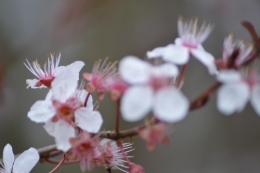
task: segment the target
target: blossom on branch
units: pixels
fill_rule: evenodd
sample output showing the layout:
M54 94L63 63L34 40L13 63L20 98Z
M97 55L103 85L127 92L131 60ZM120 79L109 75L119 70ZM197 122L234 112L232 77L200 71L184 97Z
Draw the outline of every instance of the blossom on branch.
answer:
M21 154L15 159L14 152L13 154L12 146L9 144L8 144L4 147L3 154L3 163L4 164L0 163L3 168L0 168L0 173L29 173L39 160L39 156L38 152L35 148L31 148L25 151Z
M52 82L55 78L56 77L61 74L64 69L66 68L70 69L73 74L75 74L75 76L78 80L78 74L81 69L84 65L85 64L81 61L77 61L65 67L66 66L58 66L60 61L61 53L54 61L54 55L50 53L50 57L48 59L47 64L44 64L44 68L42 69L38 63L38 62L36 59L31 65L27 59L27 65L25 62L24 64L30 72L34 74L38 79L27 79L26 82L28 84L27 88L31 87L31 88L35 89L36 88L51 88L51 84Z
M100 60L96 61L93 67L92 72L93 73L83 73L83 77L88 81L86 88L87 91L91 93L95 91L98 93L98 99L101 100L103 99L104 95L106 90L108 90L110 82L109 82L114 75L116 75L117 70L115 66L116 66L117 62L112 63L110 62L107 63L108 59L107 57L103 62Z
M159 143L164 143L162 144L168 145L169 144L169 140L167 136L166 137L167 125L164 123L161 122L156 124L151 124L147 125L144 129L139 130L138 134L139 134L140 137L147 141L147 147L148 151L153 151L155 148Z
M124 169L127 169L128 167L124 165L125 162L125 155L129 152L133 151L131 143L124 143L120 145L122 146L121 150L119 145L118 147L116 142L109 139L102 139L100 142L99 146L94 150L96 150L95 155L93 159L96 165L100 166L104 166L106 169L110 169L109 168L121 170L121 171L126 172ZM132 157L130 156L126 156L127 157Z
M222 70L217 77L217 80L223 83L222 87L219 89L217 97L217 106L220 112L224 114L229 115L235 112L241 112L244 108L250 99L251 104L258 115L260 116L260 64L260 60L256 59L249 66L241 68L239 71L233 70Z
M127 82L132 85L125 93L122 98L121 108L122 115L125 120L130 121L137 121L141 119L152 110L155 115L159 120L171 123L179 121L183 119L186 115L188 111L189 103L186 97L176 87L171 84L178 74L178 68L174 65L168 63L156 66L153 66L146 62L141 60L134 56L128 56L121 60L119 67L119 72L123 80Z
M66 69L62 74L55 78L55 79L52 83L52 87L47 96L45 100L38 101L33 105L28 113L28 117L33 121L37 123L45 123L44 128L50 135L54 137L57 145L57 148L63 151L67 151L71 146L68 140L72 137L75 137L75 128L78 127L84 130L89 132L94 133L98 132L103 122L101 115L98 111L93 111L93 105L91 96L88 97L88 101L86 107L84 107L84 103L86 98L88 94L85 90L77 89L77 79L70 69Z
M171 62L175 64L180 65L186 64L189 60L190 54L199 60L203 64L207 67L210 74L217 74L217 69L214 62L214 57L210 53L206 52L202 46L202 44L206 39L212 30L213 26L212 24L208 24L204 22L201 27L198 27L198 22L197 18L189 20L184 20L181 16L178 21L178 28L179 38L175 38L175 44L170 44L164 47L159 47L147 52L147 58L156 58L160 57L167 62Z

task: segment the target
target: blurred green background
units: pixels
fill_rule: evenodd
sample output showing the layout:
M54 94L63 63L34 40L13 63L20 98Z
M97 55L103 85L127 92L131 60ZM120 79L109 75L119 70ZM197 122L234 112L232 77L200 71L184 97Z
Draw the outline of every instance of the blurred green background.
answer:
M118 60L127 55L134 55L144 58L147 51L159 46L164 46L174 41L177 36L177 20L180 15L186 18L197 16L201 21L205 20L215 23L215 28L204 44L205 48L217 58L222 57L222 47L224 39L231 32L235 33L238 38L250 39L249 35L240 23L243 19L252 22L260 31L260 1L256 0L144 0L48 0L41 1L28 0L0 0L0 89L0 151L8 142L12 145L15 153L19 153L31 147L40 148L54 143L54 139L46 133L41 125L30 121L27 117L27 113L34 102L44 98L47 93L46 89L36 90L26 89L25 80L34 77L23 65L27 58L30 62L36 59L42 64L46 62L47 54L51 52L62 53L61 65L66 65L76 60L83 60L86 64L83 71L91 71L92 66L96 60L108 57L112 60ZM153 152L147 152L146 143L138 138L134 138L135 151L130 154L136 156L132 161L142 165L147 173L245 173L255 173L260 171L260 119L249 105L242 113L234 115L228 117L220 114L216 108L215 103L215 94L206 106L201 109L192 112L174 128L169 136L171 142L170 146L160 146ZM214 77L209 76L205 67L195 60L191 59L186 75L186 81L183 87L183 91L189 99L195 98L215 81ZM101 103L100 111L106 121L102 129L114 129L115 105L106 97L105 101ZM49 172L55 165L45 163L38 164L32 172L43 173ZM56 173L80 172L79 165L62 166ZM142 121L132 124L122 122L121 129L126 129L142 123ZM106 172L103 168L93 172Z

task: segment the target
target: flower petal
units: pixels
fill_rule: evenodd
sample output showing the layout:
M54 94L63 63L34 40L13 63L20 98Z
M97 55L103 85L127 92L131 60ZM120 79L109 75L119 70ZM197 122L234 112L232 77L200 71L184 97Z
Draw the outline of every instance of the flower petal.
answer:
M79 80L79 73L82 68L85 64L84 62L80 61L76 61L66 66L67 69L71 70L71 71L77 80Z
M36 79L27 79L26 82L27 86L28 84L27 88L31 87L32 89L41 88L45 88L47 87L43 85L39 86L36 86L36 84L40 81Z
M103 121L102 117L98 111L94 111L91 109L87 109L89 108L81 107L83 108L79 108L75 113L75 123L82 129L91 133L97 133L100 129L103 122Z
M146 83L149 79L150 75L150 71L151 65L146 62L141 60L138 58L134 56L126 56L120 61L119 66L119 72L122 78L122 79L131 84Z
M256 85L252 88L252 90L251 103L254 108L254 109L259 116L260 116L260 84L258 84Z
M231 84L224 84L219 90L217 96L217 107L220 112L226 115L229 115L235 112L241 112L244 108L245 107L248 100L249 100L250 92L249 87L246 83L242 82L241 83Z
M30 120L35 122L38 123L42 123L47 121L52 118L55 114L55 110L53 106L51 101L43 101L39 100L41 101L36 101L32 106L30 110L27 115Z
M163 60L168 61L166 62L171 62L178 65L182 65L187 63L189 59L189 49L185 48L187 47L171 44L167 46L162 56Z
M207 67L210 74L213 75L218 73L216 66L214 61L216 60L214 58L211 54L207 52L203 49L191 49L191 52L193 56L199 60L203 64Z
M8 144L4 147L3 154L3 158L4 168L6 173L11 173L14 161L14 156L12 148L13 147L9 144Z
M150 110L152 105L153 97L153 91L150 87L146 86L136 86L129 88L125 93L122 98L121 105L121 110L123 118L127 121L137 121L143 118Z
M62 71L62 73L53 80L52 85L52 90L54 99L63 102L65 101L73 95L77 87L78 80L77 79L71 70L70 70L66 68L66 69Z
M73 137L75 137L75 129L69 124L66 121L60 120L59 121L54 123L50 121L47 122L44 126L45 130L52 136L55 138L56 146L57 144L57 149L61 150L65 152L69 150L71 148L71 144L69 143L69 139Z
M162 57L163 54L165 50L165 47L158 47L156 48L151 51L147 51L147 56L149 59Z
M238 71L234 70L221 70L217 76L217 80L223 83L229 83L240 82L242 80L242 76L241 75Z
M163 65L157 66L156 66L152 68L154 73L157 73L158 76L169 77L169 78L173 77L177 77L179 72L178 68L176 68L178 67L170 63L164 63Z
M13 173L29 173L31 170L36 164L39 160L39 155L38 151L34 148L30 148L22 153L15 161L13 168Z
M160 120L171 123L179 121L183 119L186 115L188 113L189 103L188 99L178 90L174 88L168 87L160 90L155 94L154 103L154 113L156 117Z

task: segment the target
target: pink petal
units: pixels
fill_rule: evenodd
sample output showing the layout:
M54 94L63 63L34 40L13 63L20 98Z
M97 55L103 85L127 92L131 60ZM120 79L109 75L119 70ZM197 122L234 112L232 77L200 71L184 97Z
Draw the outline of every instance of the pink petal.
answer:
M123 118L127 121L131 121L131 122L140 120L141 119L150 111L152 105L153 99L153 91L150 87L146 86L133 86L126 91L122 98L121 103L121 111Z
M240 82L242 83L234 84L225 84L219 89L217 97L217 107L220 112L226 115L229 115L235 112L241 112L244 108L245 107L248 100L249 100L250 92L249 87L246 83Z
M51 101L36 101L32 106L30 109L30 110L27 115L30 120L35 122L38 123L42 123L47 121L52 118L55 114L55 110L53 106Z
M100 129L103 122L103 121L102 117L98 111L93 111L92 109L88 109L88 108L83 107L79 109L75 112L75 123L82 129L88 132L93 133L97 133Z
M122 59L119 64L119 72L122 78L122 79L131 84L146 83L149 79L150 75L150 71L151 65L150 65L146 62L141 60L134 56L127 56Z
M254 108L254 109L259 116L260 116L260 84L258 84L254 86L253 85L251 99L251 103Z
M39 155L38 151L34 148L30 148L22 153L15 161L13 168L13 172L16 173L29 173L31 170L36 164L39 160Z
M191 52L193 56L199 60L203 64L207 67L210 74L213 75L218 73L216 66L214 61L215 61L214 57L209 53L202 49L191 49Z
M165 122L169 122L170 123L179 121L183 119L186 115L188 113L189 103L188 99L178 90L174 88L170 87L168 87L160 90L155 94L154 103L154 113L157 118Z
M9 144L8 144L4 147L3 154L3 158L4 168L6 173L11 173L14 161L14 156L12 148L13 147Z

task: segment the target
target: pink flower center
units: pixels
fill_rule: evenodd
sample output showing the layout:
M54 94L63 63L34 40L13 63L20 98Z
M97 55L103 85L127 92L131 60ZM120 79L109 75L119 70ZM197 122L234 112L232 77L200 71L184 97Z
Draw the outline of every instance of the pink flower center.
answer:
M54 79L56 77L52 76L48 76L42 79L39 79L41 80L37 82L36 85L38 87L42 85L47 86L45 87L51 88L51 83Z

